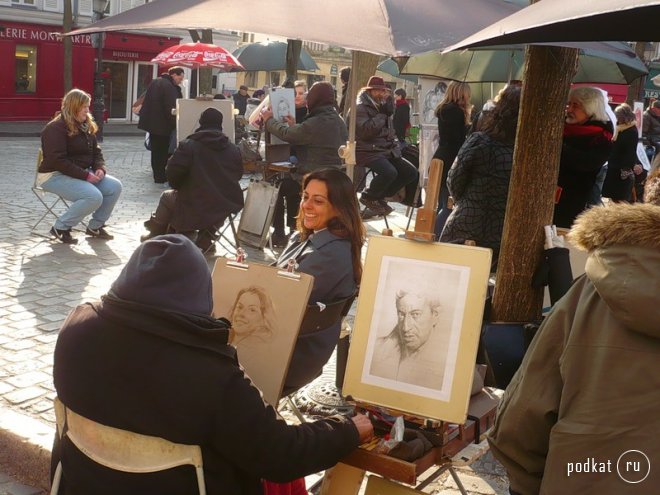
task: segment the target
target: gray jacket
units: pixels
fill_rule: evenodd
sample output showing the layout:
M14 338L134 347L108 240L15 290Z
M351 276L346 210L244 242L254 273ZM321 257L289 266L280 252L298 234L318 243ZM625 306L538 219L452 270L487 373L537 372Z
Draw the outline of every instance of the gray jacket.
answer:
M320 168L331 167L339 168L343 164L338 154L338 148L346 143L348 136L346 125L332 105L317 107L307 115L303 122L290 127L285 122L280 122L273 118L266 121L266 128L270 133L295 146L298 160L297 171L304 174Z

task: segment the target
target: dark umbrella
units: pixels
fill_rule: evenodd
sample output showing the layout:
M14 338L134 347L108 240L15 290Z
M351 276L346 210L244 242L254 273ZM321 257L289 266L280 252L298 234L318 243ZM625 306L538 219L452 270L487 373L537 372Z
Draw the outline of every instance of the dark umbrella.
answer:
M66 34L73 34L136 29L225 29L277 35L288 38L319 42L371 53L402 56L443 48L529 4L527 0L335 0L330 4L318 1L270 0L158 0L101 20L86 27Z
M273 71L286 70L286 65L287 43L276 41L267 41L248 44L241 46L232 52L233 54L247 71ZM300 53L297 66L297 70L310 71L319 70L319 68L307 51L303 48Z
M406 59L398 59L401 74L412 74L450 79L467 82L504 82L523 79L524 55L525 45L504 45L487 48L479 48L443 53L434 51L412 56ZM646 66L625 42L593 42L589 43L574 42L561 45L580 49L577 72L572 82L628 84L648 72Z
M634 40L637 41L657 41L659 36L658 19L660 19L660 0L542 0L489 26L447 49L447 51L461 48L516 43L567 41Z

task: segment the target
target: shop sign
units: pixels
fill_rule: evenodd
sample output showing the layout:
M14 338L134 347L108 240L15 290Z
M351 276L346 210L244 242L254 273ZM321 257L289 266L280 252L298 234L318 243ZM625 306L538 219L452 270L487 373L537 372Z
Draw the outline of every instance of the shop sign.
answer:
M0 31L0 39L14 40L28 42L62 42L61 33L57 32L48 31L44 29L37 29L26 27L5 27L4 31ZM90 35L75 35L71 37L74 44L91 46L91 39Z
M648 75L646 76L645 91L644 97L647 99L650 98L660 99L660 69L655 68L651 68Z
M120 51L113 50L112 53L112 57L114 57L124 59L139 59L140 57L140 52Z

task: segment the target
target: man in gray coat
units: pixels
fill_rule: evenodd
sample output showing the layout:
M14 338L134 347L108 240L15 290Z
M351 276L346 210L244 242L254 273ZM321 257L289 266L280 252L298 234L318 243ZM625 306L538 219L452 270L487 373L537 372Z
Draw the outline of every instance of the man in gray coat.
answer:
M337 149L346 143L348 136L346 125L336 111L334 89L329 82L316 82L310 89L307 96L308 114L301 123L296 124L291 115L285 123L273 118L272 108L263 113L263 119L268 132L295 146L296 157L298 161L295 173L283 180L280 186L280 196L274 212L274 233L272 239L274 246L285 246L287 240L284 230L284 200L286 200L287 224L293 231L300 201L300 180L303 175L314 170L328 167L339 168L343 165Z

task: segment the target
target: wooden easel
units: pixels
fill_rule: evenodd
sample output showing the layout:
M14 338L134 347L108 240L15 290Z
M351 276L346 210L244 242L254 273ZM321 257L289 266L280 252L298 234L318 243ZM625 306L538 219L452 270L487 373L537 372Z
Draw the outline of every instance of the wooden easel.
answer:
M426 192L426 200L424 206L418 209L415 224L414 230L407 230L405 233L405 238L418 241L433 242L435 239L434 231L439 190L443 167L443 161L435 158L431 160L429 171L429 175Z

